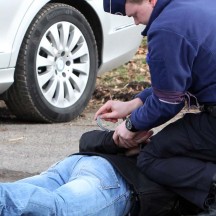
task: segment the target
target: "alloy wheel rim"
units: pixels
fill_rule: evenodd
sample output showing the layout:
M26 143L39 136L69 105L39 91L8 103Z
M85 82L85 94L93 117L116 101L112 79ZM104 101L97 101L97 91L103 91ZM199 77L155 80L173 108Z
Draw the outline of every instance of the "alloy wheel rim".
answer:
M90 65L89 51L87 43L81 31L74 25L72 23L63 21L64 22L59 22L53 25L46 31L41 40L38 49L36 60L37 81L42 94L46 100L52 105L58 108L66 108L76 103L82 95L85 89L89 77Z

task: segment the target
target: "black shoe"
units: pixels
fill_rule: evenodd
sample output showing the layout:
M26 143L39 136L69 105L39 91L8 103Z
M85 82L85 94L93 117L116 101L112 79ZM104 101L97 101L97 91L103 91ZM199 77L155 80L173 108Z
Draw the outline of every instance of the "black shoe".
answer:
M216 183L215 179L214 179L211 185L209 192L209 194L205 201L204 206L206 209L206 210L198 215L199 216L216 216Z
M216 216L216 210L206 210L208 211L204 211L203 213L198 214L198 216Z

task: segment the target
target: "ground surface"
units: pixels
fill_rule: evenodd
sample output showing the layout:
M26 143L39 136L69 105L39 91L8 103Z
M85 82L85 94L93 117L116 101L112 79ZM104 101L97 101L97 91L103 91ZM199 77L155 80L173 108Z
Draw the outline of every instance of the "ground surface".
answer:
M95 129L99 129L96 123L93 119L95 113L98 108L109 99L117 99L123 101L130 100L133 96L147 87L150 86L150 78L148 68L145 61L146 49L145 39L137 53L133 59L128 63L122 66L117 69L98 77L95 92L88 106L80 116L71 122L58 124L37 124L18 121L10 112L2 101L0 101L0 181L11 181L36 174L44 170L54 163L70 154L78 151L79 139L84 132ZM155 128L155 132L159 131L164 125L161 127ZM181 113L176 117L171 122L183 114ZM115 128L115 125L109 125L110 128Z
M36 124L17 121L5 106L4 103L0 102L0 182L12 181L36 174L48 168L49 166L67 156L78 151L79 139L84 132L95 129L99 129L96 123L93 119L94 114L99 106L95 104L94 100L85 110L81 116L71 122L58 124ZM154 129L156 134L165 125ZM183 114L183 113L178 114L171 122ZM112 129L116 126L111 124L107 126Z

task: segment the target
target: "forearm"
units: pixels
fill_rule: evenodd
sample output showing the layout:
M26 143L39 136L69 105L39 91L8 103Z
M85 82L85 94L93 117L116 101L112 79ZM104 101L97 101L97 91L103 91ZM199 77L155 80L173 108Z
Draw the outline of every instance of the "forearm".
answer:
M90 131L83 134L81 137L79 145L79 151L80 153L85 152L95 152L100 153L115 154L126 151L124 150L126 149L119 148L114 142L112 138L114 131L110 132L103 131L97 130L93 130L95 131Z
M128 111L128 115L132 113L131 112L135 110L143 105L143 103L141 99L137 97L138 98L136 98L132 100L127 102L127 106L128 110L126 111Z

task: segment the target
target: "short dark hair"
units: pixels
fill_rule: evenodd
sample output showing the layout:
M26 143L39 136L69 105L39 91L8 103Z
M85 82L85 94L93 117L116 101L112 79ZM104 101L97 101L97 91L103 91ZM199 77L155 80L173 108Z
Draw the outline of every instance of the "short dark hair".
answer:
M126 0L126 2L135 3L137 3L138 4L143 2L145 0Z

